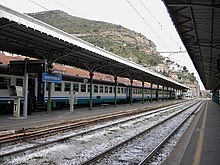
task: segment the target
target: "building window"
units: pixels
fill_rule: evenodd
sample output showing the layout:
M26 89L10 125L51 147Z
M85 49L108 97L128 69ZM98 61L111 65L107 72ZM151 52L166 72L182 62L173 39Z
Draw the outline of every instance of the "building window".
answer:
M79 92L79 84L77 83L73 83L73 91L78 92Z
M81 92L86 92L86 84L81 84Z
M55 91L61 91L61 84L63 83L55 83Z
M64 91L70 91L71 87L71 83L65 83L64 86Z

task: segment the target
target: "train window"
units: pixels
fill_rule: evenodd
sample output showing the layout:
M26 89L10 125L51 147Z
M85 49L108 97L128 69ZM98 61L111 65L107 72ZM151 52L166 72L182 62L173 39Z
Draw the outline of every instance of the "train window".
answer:
M109 87L109 93L113 93L113 87Z
M61 91L61 83L55 83L55 91Z
M120 87L117 88L117 93L120 93Z
M73 83L73 91L79 92L79 84L77 83Z
M23 79L21 78L17 78L16 81L16 86L23 86Z
M105 86L105 93L108 93L108 86Z
M98 85L94 85L94 93L98 93Z
M86 84L81 84L81 92L86 92Z
M134 94L136 94L136 89L133 89L132 92Z
M87 92L90 92L90 84L88 84Z
M100 88L99 92L101 93L105 92L103 90L103 86L100 86Z
M46 91L49 91L49 84L50 83L46 82Z
M64 91L70 91L71 87L71 83L66 83L68 82L64 83Z
M7 84L4 77L0 77L0 89L7 89Z
M5 81L7 85L11 85L11 78L9 77L5 77L4 80Z

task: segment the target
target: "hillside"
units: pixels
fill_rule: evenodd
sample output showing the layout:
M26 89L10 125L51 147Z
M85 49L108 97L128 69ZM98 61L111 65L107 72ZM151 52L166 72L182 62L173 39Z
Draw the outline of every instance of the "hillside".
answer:
M72 16L62 11L56 10L52 11L43 12L35 13L29 13L28 15L51 25L66 32L74 35L95 45L112 52L123 57L140 64L147 66L157 65L158 63L162 63L164 57L157 55L156 48L154 43L141 34L130 30L123 27L122 26L104 22L97 21L93 21Z
M179 82L189 84L194 84L196 81L194 74L188 72L187 67L184 71L182 67L181 69L173 70L173 61L168 60L163 57L156 51L156 47L154 43L141 34L123 27L122 26L104 22L89 20L72 16L62 11L58 10L52 10L54 11L49 11L34 13L29 13L28 15L42 21L66 32L89 42L97 46L107 50L130 60L136 63L140 64L164 75L170 77ZM175 64L174 68L179 65Z

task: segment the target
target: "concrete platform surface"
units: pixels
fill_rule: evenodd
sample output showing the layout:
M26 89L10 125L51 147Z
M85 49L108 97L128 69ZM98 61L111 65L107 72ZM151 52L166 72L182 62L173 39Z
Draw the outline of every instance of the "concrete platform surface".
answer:
M203 110L198 113L195 117L192 123L179 142L171 153L167 159L163 164L164 165L219 165L220 163L220 105L215 103L210 100L208 100L206 105Z

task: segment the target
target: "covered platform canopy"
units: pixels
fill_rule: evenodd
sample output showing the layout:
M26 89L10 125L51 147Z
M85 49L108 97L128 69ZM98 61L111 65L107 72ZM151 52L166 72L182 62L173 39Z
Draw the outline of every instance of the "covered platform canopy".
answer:
M220 85L220 24L220 2L217 0L209 0L203 1L193 0L187 1L189 0L163 0L181 38L197 70L204 85L207 90L216 90Z
M0 50L8 52L22 55L35 58L42 59L47 59L48 64L58 63L76 67L78 68L85 69L92 73L96 71L101 73L128 78L131 80L135 79L144 82L148 82L169 87L176 89L187 89L187 87L166 77L156 73L152 72L145 68L139 65L129 61L123 58L89 43L82 40L40 21L26 15L22 14L10 9L0 5Z

